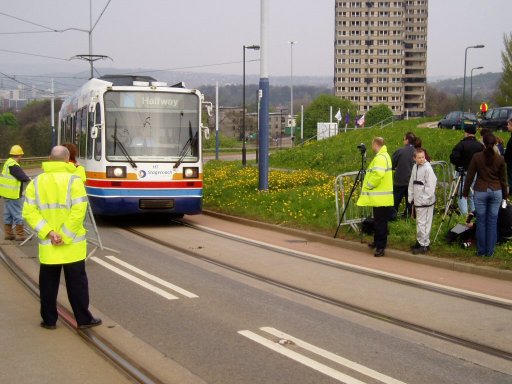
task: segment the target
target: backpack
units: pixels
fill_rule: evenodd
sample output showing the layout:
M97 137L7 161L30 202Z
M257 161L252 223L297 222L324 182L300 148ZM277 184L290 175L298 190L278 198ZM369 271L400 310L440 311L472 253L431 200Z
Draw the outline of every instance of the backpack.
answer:
M498 224L497 222L498 230L498 241L503 242L512 239L512 206L507 201L506 208L500 207L498 215Z

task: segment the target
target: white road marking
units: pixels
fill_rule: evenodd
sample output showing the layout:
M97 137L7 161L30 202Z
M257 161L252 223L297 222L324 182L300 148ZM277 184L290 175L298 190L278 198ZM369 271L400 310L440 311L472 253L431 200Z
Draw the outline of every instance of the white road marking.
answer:
M270 349L296 361L306 366L324 374L336 380L346 384L366 384L361 381L336 370L298 353L288 349L283 346L265 338L248 330L243 330L238 332L239 334L264 346Z
M346 359L328 351L322 349L285 333L270 327L262 327L261 330L279 338L288 340L300 347L332 361L358 372L387 384L404 384L403 382L380 373L350 360Z
M507 304L512 304L512 300L458 288L431 282L424 280L418 279L370 268L335 260L329 258L275 245L269 245L268 243L241 236L232 234L231 233L199 225L194 224L195 227L214 233L220 234L229 237L275 249L286 252L290 252L313 259L319 260L365 272L370 272L377 275L394 278L408 282L417 283L458 293L462 293L468 295L479 298L489 299L495 301Z
M111 265L103 260L94 256L89 258L90 259L110 270L141 286L169 300L175 300L179 298L161 289L138 278L129 274L126 272L116 267Z
M180 287L166 281L158 277L148 273L114 256L110 255L105 257L108 259L123 266L124 267L145 277L153 281L174 291L181 294L186 297L191 298L199 298L196 294L190 292Z

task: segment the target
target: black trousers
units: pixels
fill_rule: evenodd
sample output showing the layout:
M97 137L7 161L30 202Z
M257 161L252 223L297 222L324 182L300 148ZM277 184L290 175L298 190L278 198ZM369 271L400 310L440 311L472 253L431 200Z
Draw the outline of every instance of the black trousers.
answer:
M55 325L58 319L57 304L57 299L60 280L61 270L64 269L64 273L68 298L78 325L82 325L90 323L93 317L89 310L89 301L88 280L85 269L85 260L67 264L40 264L39 281L41 309L40 310L41 316L44 322L49 325Z
M374 231L374 241L376 249L385 249L387 245L388 227L388 222L391 218L394 211L393 206L386 206L382 207L373 207L373 215L375 223Z
M408 199L408 185L402 186L395 185L393 186L394 204L394 217L398 216L398 212L402 199L405 198L405 202L406 206L405 213L406 216L410 215L412 208L411 204L409 204Z

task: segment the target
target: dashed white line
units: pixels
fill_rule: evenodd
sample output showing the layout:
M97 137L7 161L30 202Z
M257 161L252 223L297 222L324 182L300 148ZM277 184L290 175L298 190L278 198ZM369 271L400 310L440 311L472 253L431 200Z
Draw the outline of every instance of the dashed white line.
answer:
M361 381L327 366L291 350L286 348L285 347L248 330L243 330L238 332L239 334L264 346L270 349L296 361L317 371L346 384L366 384Z
M166 281L158 277L148 273L114 256L110 255L105 257L108 259L134 272L151 280L180 294L188 298L197 298L197 295L186 290L180 287Z
M179 298L161 289L138 278L112 265L97 257L93 256L88 259L92 260L106 268L147 289L169 300L175 300Z
M288 340L300 347L313 353L344 366L350 369L358 372L387 384L405 384L401 381L400 381L352 361L320 348L285 333L270 327L262 327L261 330L279 338Z

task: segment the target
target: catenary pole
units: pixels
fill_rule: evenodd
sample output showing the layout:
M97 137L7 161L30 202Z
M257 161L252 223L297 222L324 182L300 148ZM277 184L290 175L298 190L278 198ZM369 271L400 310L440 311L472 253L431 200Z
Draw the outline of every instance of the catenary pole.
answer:
M261 12L260 19L260 45L261 49L260 64L260 75L259 88L262 95L259 112L259 131L258 135L259 139L259 182L258 187L259 191L268 190L269 150L269 144L268 140L269 134L269 80L267 60L268 40L268 0L260 0Z
M217 80L216 85L216 98L215 121L216 141L215 159L219 161L219 85Z
M55 101L54 84L54 80L52 77L51 82L51 121L52 141L52 149L56 144L56 140L55 119Z

